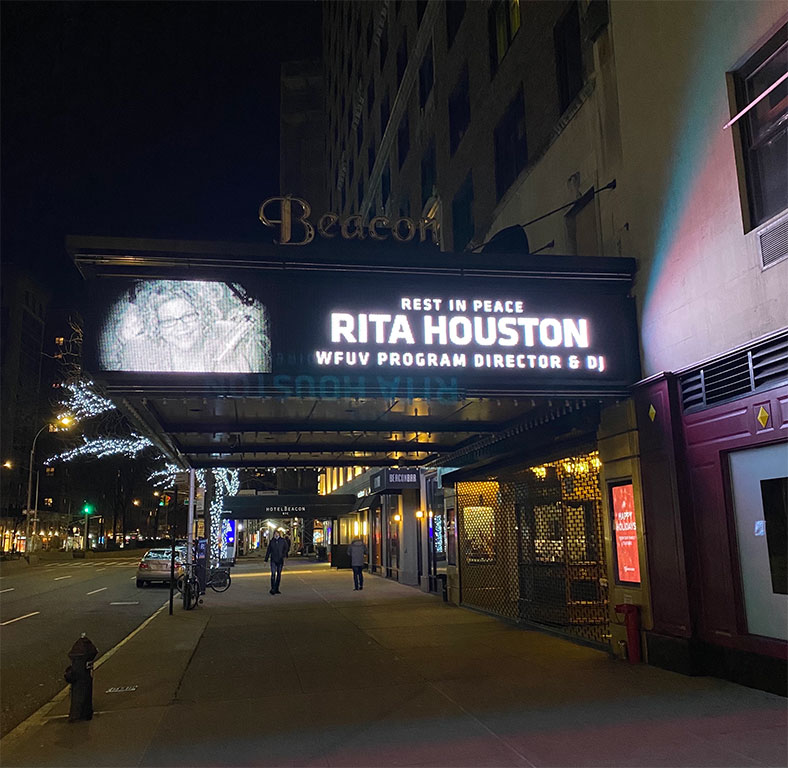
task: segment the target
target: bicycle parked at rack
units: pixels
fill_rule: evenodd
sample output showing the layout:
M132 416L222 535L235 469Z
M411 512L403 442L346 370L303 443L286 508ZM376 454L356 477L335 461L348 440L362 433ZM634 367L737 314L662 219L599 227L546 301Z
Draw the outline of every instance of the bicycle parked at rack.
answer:
M231 584L230 568L222 567L211 568L206 585L216 592L220 593L226 591Z
M185 609L190 610L196 607L200 599L201 591L199 580L196 575L194 564L187 564L185 573L176 582L176 588L183 596Z
M195 567L193 563L191 566L187 566L187 572L176 583L176 587L182 595L188 586L189 594L186 604L187 609L193 608L196 604L202 592L195 571ZM231 577L229 568L223 567L211 568L206 584L206 588L209 587L214 591L218 593L225 592L231 586Z

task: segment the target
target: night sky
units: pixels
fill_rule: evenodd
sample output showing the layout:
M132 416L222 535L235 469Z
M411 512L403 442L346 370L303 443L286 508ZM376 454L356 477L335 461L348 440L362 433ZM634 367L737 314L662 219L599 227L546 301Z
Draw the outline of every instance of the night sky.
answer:
M65 288L80 279L65 253L64 239L67 234L256 241L271 239L256 217L261 200L278 192L279 77L281 61L320 56L320 2L2 3L2 261L29 265L52 289Z

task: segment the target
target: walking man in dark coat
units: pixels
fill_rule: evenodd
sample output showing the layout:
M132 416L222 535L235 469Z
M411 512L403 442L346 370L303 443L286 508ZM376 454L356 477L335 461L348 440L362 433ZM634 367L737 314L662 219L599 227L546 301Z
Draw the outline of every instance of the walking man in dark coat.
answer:
M282 537L280 531L275 531L266 551L265 561L268 562L269 558L271 562L271 585L270 594L280 594L279 588L284 561L289 552L289 546L286 539Z
M362 539L357 536L347 548L347 552L350 557L354 580L354 590L359 590L363 589L363 570L367 548Z

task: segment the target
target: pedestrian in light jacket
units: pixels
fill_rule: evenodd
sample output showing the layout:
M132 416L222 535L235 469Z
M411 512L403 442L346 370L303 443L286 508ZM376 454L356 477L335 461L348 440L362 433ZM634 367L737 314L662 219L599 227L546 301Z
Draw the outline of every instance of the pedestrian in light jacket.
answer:
M270 594L280 594L279 588L284 561L288 554L289 548L287 541L283 538L278 530L276 530L267 548L265 559L266 562L271 561L271 585Z
M357 537L350 544L347 549L347 552L350 557L354 581L354 591L363 589L363 569L367 552L367 548L362 539Z

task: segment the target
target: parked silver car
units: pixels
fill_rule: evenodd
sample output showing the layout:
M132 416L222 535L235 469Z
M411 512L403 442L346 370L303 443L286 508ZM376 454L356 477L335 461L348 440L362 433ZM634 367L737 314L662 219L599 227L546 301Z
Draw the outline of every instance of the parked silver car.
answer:
M158 548L147 551L138 564L136 580L136 587L141 588L153 582L169 582L170 578L171 558L171 548ZM182 577L184 573L185 551L177 547L175 554L175 577L176 581Z

